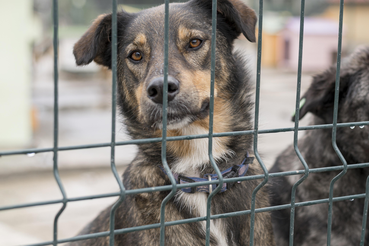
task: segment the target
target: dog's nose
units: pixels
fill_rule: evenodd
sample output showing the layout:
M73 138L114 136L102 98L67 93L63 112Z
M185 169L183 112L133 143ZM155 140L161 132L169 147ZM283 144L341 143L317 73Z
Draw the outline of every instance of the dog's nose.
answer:
M148 86L147 89L148 96L152 101L156 103L161 104L163 103L163 93L164 81L164 77L158 77L151 81ZM170 76L168 76L168 102L172 101L179 92L179 81L174 78Z

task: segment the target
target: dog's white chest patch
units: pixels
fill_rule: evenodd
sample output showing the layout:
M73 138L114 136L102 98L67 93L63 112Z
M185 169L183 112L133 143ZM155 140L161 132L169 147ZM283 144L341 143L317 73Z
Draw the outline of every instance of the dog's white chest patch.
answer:
M203 165L209 161L209 149L208 144L209 142L207 138L203 138L201 139L194 139L190 140L190 154L186 156L181 158L173 165L172 170L173 172L185 175L203 168ZM228 149L222 142L220 138L213 138L213 143L212 150L215 161L229 157L233 155L234 153ZM182 129L182 135L195 135L208 134L208 130L202 127L189 125Z
M189 177L199 177L199 168L200 170L209 162L208 143L208 138L202 139L194 139L190 140L190 154L184 157L181 157L171 168L172 172L180 174ZM206 217L207 201L207 193L199 192L191 194L180 191L176 195L176 200L181 206L187 208L193 216L201 217ZM210 229L211 235L215 237L219 246L228 246L224 223L220 220L215 221L211 220ZM232 151L227 149L226 145L222 142L220 138L213 138L213 147L212 145L213 156L215 161L228 158L234 154ZM208 134L208 130L202 127L190 125L181 129L183 135L193 135ZM202 227L204 234L206 231L206 221L201 221Z
M205 217L207 208L207 194L202 192L193 193L187 193L180 191L176 197L176 201L183 207L187 208L193 216L201 217ZM222 220L218 220L214 223L211 219L210 227L210 231L211 235L215 237L217 241L219 246L228 246L224 224ZM206 220L201 222L202 226L204 235L206 231Z

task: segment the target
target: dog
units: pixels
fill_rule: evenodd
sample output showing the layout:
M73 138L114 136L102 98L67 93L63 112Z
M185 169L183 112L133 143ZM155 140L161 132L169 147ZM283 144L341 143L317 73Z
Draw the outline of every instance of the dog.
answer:
M341 63L338 114L337 123L348 122L369 121L369 47L360 47L349 57ZM305 102L300 109L300 120L309 112L313 113L312 125L332 124L333 120L334 95L335 89L336 67L334 66L313 77L312 83L301 99ZM352 201L333 202L333 211L331 244L336 246L359 245L360 241L363 215L364 199L356 199ZM295 213L294 245L304 246L311 245L326 245L327 235L328 203L296 208ZM298 141L298 147L309 168L317 168L343 165L332 146L332 128L307 131L305 135ZM369 126L358 126L353 129L346 127L337 128L337 145L348 164L356 164L369 162ZM296 201L306 201L329 198L330 181L341 171L329 171L331 172L310 173L307 179L300 184L296 191ZM365 186L369 171L367 167L357 169L349 169L346 174L337 181L334 186L334 197L365 193ZM294 175L276 179L271 187L272 197L271 201L272 205L290 204L291 188L301 176ZM272 219L277 245L288 245L289 232L290 210L272 211ZM295 152L293 146L290 146L278 156L275 163L270 172L278 172L302 169L302 165ZM368 228L366 228L366 245L368 244L369 234Z
M169 46L167 136L176 136L209 134L209 107L210 99L212 12L211 0L192 0L184 3L169 4ZM164 5L133 13L118 12L118 55L117 60L118 104L129 134L134 139L143 139L161 137L162 131L164 68ZM219 0L217 8L217 29L214 106L214 133L248 130L252 128L250 111L253 106L250 97L251 83L243 56L233 52L233 42L241 33L251 42L255 41L255 27L257 19L254 11L239 0ZM190 140L170 141L167 144L167 162L178 183L193 182L197 180L218 179L208 157L208 139L194 139ZM250 135L213 138L213 157L225 178L249 175L264 174L259 165L252 157L252 139ZM138 153L123 175L123 184L127 190L170 185L171 183L161 161L161 143L138 144ZM73 47L77 65L86 65L93 61L111 69L111 15L103 15L98 17L87 31ZM160 207L163 200L171 191L127 195L115 214L115 229L125 228L160 223ZM206 216L206 207L208 195L217 185L178 189L175 195L165 206L165 220L170 221ZM214 246L248 245L250 238L250 215L211 220L210 237L210 244ZM221 192L213 197L211 205L211 214L219 214L251 209L251 194L261 180L243 182L224 185ZM165 245L187 246L205 245L205 221L165 227ZM115 235L115 245L159 246L160 230L159 228ZM254 245L273 246L274 242L270 213L255 214ZM109 230L110 207L104 211L80 233L87 234ZM269 198L267 188L263 188L256 195L256 207L269 207ZM105 237L81 241L71 245L107 245L109 240Z

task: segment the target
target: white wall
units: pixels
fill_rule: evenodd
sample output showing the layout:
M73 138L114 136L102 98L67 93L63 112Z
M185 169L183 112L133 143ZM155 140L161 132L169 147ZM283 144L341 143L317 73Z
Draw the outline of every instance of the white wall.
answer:
M29 0L13 0L9 1L0 1L0 28L1 32L0 39L0 147L23 147L29 144L32 136L31 121L31 63L32 59L31 46L32 35L34 32L32 23L33 17L32 15L33 1Z

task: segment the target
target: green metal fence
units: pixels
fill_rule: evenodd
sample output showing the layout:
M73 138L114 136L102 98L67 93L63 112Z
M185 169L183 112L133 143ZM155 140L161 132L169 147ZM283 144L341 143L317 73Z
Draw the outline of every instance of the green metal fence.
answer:
M290 232L289 245L293 245L295 208L299 207L325 203L329 203L328 221L327 246L331 241L332 209L333 202L354 199L365 199L362 225L361 246L365 245L364 240L369 198L369 176L366 183L366 194L360 194L338 197L333 197L333 190L335 182L345 174L348 169L352 169L369 167L369 163L361 163L348 165L337 146L336 141L336 131L338 127L347 127L369 125L369 121L361 122L337 123L339 91L344 0L340 0L338 51L333 124L318 125L299 127L299 109L302 65L304 28L304 16L305 0L301 0L300 31L296 101L295 127L259 130L259 116L261 56L262 52L263 0L259 0L259 22L256 87L254 130L218 133L213 133L214 88L216 29L217 0L212 0L213 9L212 13L211 72L211 86L209 128L209 134L172 137L167 137L167 101L163 99L163 133L161 138L144 139L116 142L115 138L116 132L115 119L116 115L117 55L117 0L112 0L113 5L112 32L112 113L111 142L107 143L62 147L58 147L58 4L58 0L53 0L54 41L54 148L28 149L14 151L0 152L0 156L48 152L53 152L53 173L63 198L56 200L0 207L0 211L22 208L48 205L53 204L62 204L61 208L54 218L53 231L53 240L36 244L33 246L50 245L108 236L110 237L110 245L114 245L114 235L155 228L160 228L160 245L165 245L164 235L165 227L180 224L206 221L206 245L209 246L210 236L210 220L240 215L251 214L250 246L254 245L254 222L255 214L275 210L290 209ZM67 198L62 182L59 176L58 163L58 152L62 151L104 147L111 147L111 169L120 188L119 192L90 196ZM115 165L115 146L149 143L162 142L162 161L164 168L170 179L172 185L131 190L125 190ZM166 147L167 141L186 140L200 138L209 138L209 159L220 180L182 184L177 185L166 161ZM86 235L82 235L60 240L57 233L58 229L58 220L68 203L85 200L98 199L107 197L118 197L117 201L111 209L110 218L110 230L103 232ZM223 179L219 169L214 160L212 153L213 138L217 137L252 134L254 138L254 153L265 174ZM126 196L142 193L161 191L171 191L163 201L161 207L160 223L114 230L115 211ZM304 169L269 174L259 154L258 147L258 134L263 134L294 131L294 147ZM165 222L164 212L166 203L173 197L177 189L204 185L219 184L215 190L209 195L207 203L207 213L205 217L199 217L169 222ZM303 131L332 128L332 146L343 163L339 166L309 169L297 146L299 131ZM261 178L262 181L252 193L252 205L250 210L222 214L210 215L211 198L219 191L223 183L252 180ZM255 198L258 191L268 182L269 178L303 174L302 178L293 186L291 194L291 203L273 207L255 208ZM330 171L341 171L331 182L330 187L329 198L295 203L295 192L298 186L308 177L309 173L329 172ZM168 53L168 42L169 0L165 0L165 39L164 50L165 54L164 67L164 99L167 99Z

